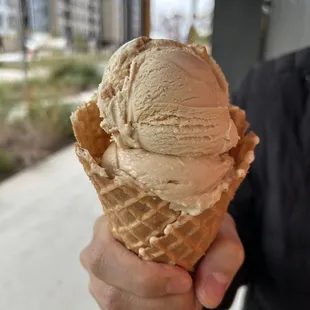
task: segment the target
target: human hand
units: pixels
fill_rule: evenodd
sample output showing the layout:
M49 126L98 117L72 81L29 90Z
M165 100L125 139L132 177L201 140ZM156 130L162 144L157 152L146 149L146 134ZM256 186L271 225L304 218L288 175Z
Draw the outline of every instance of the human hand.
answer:
M200 263L196 271L194 286L197 298L204 306L212 309L217 307L221 302L232 280L244 261L244 250L238 235L233 218L228 214L226 214L218 234Z
M81 254L81 262L88 272L90 276L89 289L101 308L105 310L129 310L133 309L138 310L175 310L201 310L202 308L194 294L192 279L186 271L180 268L166 264L160 264L142 260L133 253L129 251L120 243L114 239L109 230L106 219L103 215L97 221L94 228L94 237L90 244Z
M129 251L113 238L109 230L106 219L102 215L95 224L93 239L90 244L81 254L81 262L90 275L89 289L101 308L107 310L139 309L148 310L158 309L165 310L202 310L202 304L211 307L218 304L226 291L214 281L212 274L218 275L224 273L227 277L225 281L225 289L229 283L228 277L232 277L242 263L243 255L242 247L235 231L233 220L227 216L216 240L213 244L197 270L195 285L189 274L183 269L173 266L140 260L137 256ZM227 255L227 262L222 258L217 255ZM241 261L232 264L234 258ZM236 254L241 249L241 254ZM195 296L194 286L196 290Z

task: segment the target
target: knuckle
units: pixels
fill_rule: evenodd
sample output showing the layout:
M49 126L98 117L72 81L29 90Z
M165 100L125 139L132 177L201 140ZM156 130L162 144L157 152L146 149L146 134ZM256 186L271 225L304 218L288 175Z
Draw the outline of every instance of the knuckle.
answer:
M88 253L87 248L86 248L82 250L80 254L80 261L83 267L87 270L89 269L89 263L88 265L89 257Z
M245 257L244 249L240 240L231 240L227 246L229 251L234 258L235 262L240 266L243 264Z
M152 262L142 261L141 259L140 264L140 268L136 269L141 271L137 272L133 280L134 284L134 289L135 295L144 298L156 298L166 296L171 294L167 290L167 286L172 277L175 276L175 270L172 274L171 266L164 264L159 264Z
M82 250L80 254L80 261L84 268L89 271L92 271L97 268L95 267L100 261L103 255L103 249L105 248L100 239L100 243L98 238L96 238L96 233L94 232L93 238L89 245ZM104 216L100 216L102 217L97 218L95 223L94 225L94 229L98 230L98 227L101 226L105 223L105 219Z
M95 292L92 281L90 280L89 279L88 285L88 289L90 293L94 298L95 296Z
M103 227L102 226L106 224L106 219L104 215L103 215L99 217L95 220L95 222L93 228L93 230L94 234L99 231L101 231L99 230Z
M225 224L226 222L226 224L231 226L235 229L236 226L234 218L228 213L226 213L224 221Z
M88 287L90 293L100 306L100 308L110 310L116 310L123 309L122 304L122 292L118 289L114 287L106 285L106 284L102 283L102 281L100 285L98 281L92 281L94 280L90 279Z
M83 250L82 251L80 255L80 259L81 263L86 270L98 278L104 280L107 268L108 268L108 264L106 254L101 247L97 247L96 245L92 244L91 244Z
M120 308L119 306L121 299L121 292L117 288L111 287L110 286L106 288L104 293L103 296L103 301L105 305L105 309L106 308L110 310L115 310Z
M135 294L141 297L146 298L152 298L164 295L166 293L165 288L168 280L166 266L162 266L158 264L154 264L153 262L149 262L140 260L137 269L141 272L137 272L133 280Z
M142 274L135 276L135 288L138 295L142 297L150 297L150 295L153 295L156 290L154 290L154 279L150 280L148 275Z
M103 251L99 252L101 253L94 254L93 260L92 263L92 273L99 279L104 281L106 277L107 271L109 267L109 264L106 253Z

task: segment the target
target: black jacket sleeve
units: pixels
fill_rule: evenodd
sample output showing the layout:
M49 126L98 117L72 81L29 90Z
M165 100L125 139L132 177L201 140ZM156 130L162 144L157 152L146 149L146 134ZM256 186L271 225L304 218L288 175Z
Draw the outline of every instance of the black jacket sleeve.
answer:
M229 289L228 290L222 303L217 309L220 310L229 309L233 302L237 291L240 286L247 284L251 274L250 260L251 252L251 247L253 243L254 227L255 227L254 222L253 187L251 177L251 173L250 171L246 178L241 185L229 207L229 212L232 216L234 218L239 235L245 249L245 262L236 275ZM247 111L248 100L247 95L248 84L251 83L251 70L240 86L231 96L231 103Z

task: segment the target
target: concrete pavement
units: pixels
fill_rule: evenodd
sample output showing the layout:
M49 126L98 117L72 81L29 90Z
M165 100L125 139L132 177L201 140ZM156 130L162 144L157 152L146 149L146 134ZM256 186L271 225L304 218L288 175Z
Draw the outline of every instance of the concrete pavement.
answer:
M9 53L0 53L0 64L1 62L6 63L12 63L19 62L23 61L23 56L22 52L13 52Z
M21 82L23 81L25 76L23 71L19 69L1 69L0 67L0 82ZM49 70L45 68L38 68L40 69L30 70L28 73L28 77L29 79L38 78L47 78L49 75Z
M65 310L69 309L80 310L95 310L99 308L88 292L88 277L80 265L79 260L79 253L89 240L92 233L92 227L96 217L101 213L101 207L96 196L95 191L84 173L80 164L75 156L72 145L38 165L15 176L0 184L0 306L0 310Z

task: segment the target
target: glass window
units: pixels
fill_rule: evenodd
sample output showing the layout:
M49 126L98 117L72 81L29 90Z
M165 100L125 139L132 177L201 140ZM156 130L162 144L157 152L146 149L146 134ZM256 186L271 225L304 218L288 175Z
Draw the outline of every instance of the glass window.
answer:
M10 15L8 18L8 24L10 28L15 28L16 26L16 20L15 16Z
M6 2L7 6L12 7L14 6L14 4L12 0L6 0Z

